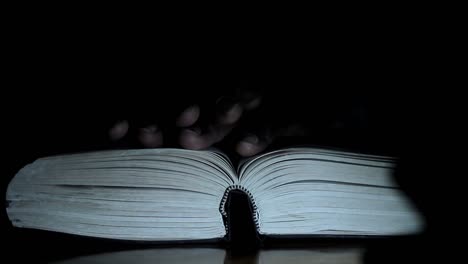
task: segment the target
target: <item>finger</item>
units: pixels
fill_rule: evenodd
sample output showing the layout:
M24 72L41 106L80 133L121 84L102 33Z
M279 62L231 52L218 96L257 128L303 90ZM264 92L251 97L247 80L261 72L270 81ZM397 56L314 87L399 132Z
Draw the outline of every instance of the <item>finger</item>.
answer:
M181 127L188 127L193 125L198 119L200 115L200 107L197 105L192 105L184 110L178 117L176 120L176 126Z
M249 111L253 110L257 108L261 105L262 100L262 96L257 92L256 92L249 90L243 90L239 92L239 96L240 101L242 104L245 111Z
M228 135L237 124L241 118L244 111L244 104L248 106L249 109L253 109L259 106L261 101L261 97L253 93L250 93L241 98L244 101L242 102L231 97L224 96L219 98L216 103L216 114L215 118L208 126L208 128L203 131L197 127L192 127L181 131L179 138L179 143L183 148L196 150L207 148L220 141ZM196 122L199 118L199 111L198 113Z
M257 108L261 105L262 99L262 98L263 97L259 96L247 101L246 100L243 104L245 110L247 111L251 111Z
M264 139L260 140L258 136L253 134L249 134L236 144L236 151L240 156L245 157L249 157L257 154L265 150L272 141L272 139Z
M212 139L206 135L202 135L201 129L197 127L190 127L192 128L187 128L182 130L179 136L179 143L183 148L195 150L203 149L209 147L212 143Z
M222 97L217 100L216 105L216 125L232 125L236 123L241 117L243 112L243 106L238 102L232 98L228 97Z
M230 132L242 115L243 109L240 103L229 97L220 97L216 103L216 113L214 119L206 125L201 124L204 128L203 130L199 127L203 120L200 120L199 114L196 121L199 121L197 126L193 126L182 130L179 136L179 143L183 148L197 150L207 148L220 141ZM190 123L188 122L184 124Z
M122 120L124 121L119 121L114 124L109 130L108 134L109 138L113 141L116 141L122 139L128 132L129 128L129 124L127 120Z
M138 139L143 146L149 148L154 148L161 147L163 144L163 134L161 130L155 125L151 125L143 128L140 128L138 132Z
M215 126L210 126L204 131L197 127L193 127L185 129L181 131L179 139L179 143L183 148L196 150L203 149L207 148L216 143L220 141L229 134L232 129L233 129L234 125L217 125Z
M270 128L266 127L261 130L262 131L255 134L249 134L236 144L236 152L243 157L249 157L258 154L263 151L276 140L282 137L301 137L306 136L307 132L306 128L298 124L293 124L283 127Z

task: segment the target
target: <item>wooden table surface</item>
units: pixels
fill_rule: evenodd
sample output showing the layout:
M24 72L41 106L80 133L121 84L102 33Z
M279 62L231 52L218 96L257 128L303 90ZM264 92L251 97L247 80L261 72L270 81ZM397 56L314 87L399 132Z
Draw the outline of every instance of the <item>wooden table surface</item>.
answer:
M215 264L216 263L270 263L274 264L279 263L297 264L306 263L340 263L353 264L362 263L363 252L362 248L319 249L315 250L311 249L285 249L261 250L254 255L236 256L232 256L223 249L209 248L178 248L173 249L151 249L124 251L85 256L69 259L55 263L66 264L97 263L105 264L136 263L182 263L186 264L199 263Z

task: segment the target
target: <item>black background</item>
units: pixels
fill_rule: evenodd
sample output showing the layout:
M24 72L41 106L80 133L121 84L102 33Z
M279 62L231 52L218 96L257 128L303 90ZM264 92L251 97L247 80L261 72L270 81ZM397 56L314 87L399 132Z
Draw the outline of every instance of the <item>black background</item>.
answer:
M209 115L215 100L220 96L230 94L243 83L247 82L250 89L258 90L264 97L263 116L268 123L285 124L291 120L304 123L310 130L305 138L283 140L275 146L299 143L349 148L367 152L395 155L402 160L395 176L427 217L429 229L423 236L396 242L377 243L369 258L407 258L409 252L416 256L431 254L431 249L442 249L441 241L449 240L445 224L457 218L446 203L453 198L438 191L452 188L457 179L448 170L445 161L452 160L445 147L453 144L452 123L455 113L444 105L456 104L446 89L449 78L424 45L407 42L393 42L385 38L368 42L355 42L361 38L345 36L337 40L286 46L266 44L259 45L232 37L224 38L206 45L197 45L197 39L191 36L179 41L163 40L156 35L150 45L136 45L127 39L117 38L107 39L104 29L85 39L80 35L66 34L67 28L48 34L30 25L31 31L17 32L22 38L11 38L2 91L2 121L3 155L1 185L4 194L9 181L21 167L39 157L54 154L112 148L107 138L107 128L118 119L129 119L132 127L157 121L161 126L168 127L168 138L174 137L176 131L170 128L174 118L182 108L196 102L202 105L202 114ZM75 238L65 238L41 232L32 232L12 229L3 209L1 216L4 252L14 252L22 248L22 254L13 253L16 257L27 258L33 255L42 261L85 253L139 246ZM227 144L219 146L229 152L231 147ZM54 247L64 247L60 254ZM170 146L178 147L172 140Z

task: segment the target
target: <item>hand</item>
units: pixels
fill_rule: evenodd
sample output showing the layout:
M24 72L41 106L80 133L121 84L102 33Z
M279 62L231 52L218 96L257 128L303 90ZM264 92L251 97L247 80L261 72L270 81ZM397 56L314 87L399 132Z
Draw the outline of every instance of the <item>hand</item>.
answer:
M262 98L261 94L247 90L238 90L232 97L224 96L219 98L214 102L215 106L214 111L204 113L199 105L195 104L183 110L174 120L174 124L178 129L177 145L183 148L195 150L205 149L217 143L219 143L229 136L240 131L244 134L240 138L234 145L235 150L240 156L247 157L258 154L266 149L277 137L287 135L295 135L301 132L297 127L291 126L286 128L279 126L275 129L266 122L268 111L262 110ZM151 148L155 148L167 146L169 142L165 142L164 132L155 123L151 125L138 129L136 136L138 140L144 147ZM128 120L115 123L109 131L110 140L117 141L121 140L129 133L130 127ZM257 127L256 131L252 133L248 120L252 121L253 117Z

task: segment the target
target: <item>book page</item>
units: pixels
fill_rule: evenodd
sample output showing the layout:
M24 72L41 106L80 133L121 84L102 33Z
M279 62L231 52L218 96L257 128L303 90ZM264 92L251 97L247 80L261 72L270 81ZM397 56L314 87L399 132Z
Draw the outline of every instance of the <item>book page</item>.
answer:
M10 183L7 193L9 204L7 210L9 218L15 226L48 230L88 236L130 240L170 241L175 240L193 240L219 238L225 235L224 223L219 211L220 202L226 189L237 181L232 165L224 156L216 152L175 149L141 149L137 150L115 150L48 157L40 159L22 169Z
M292 148L272 152L256 157L244 163L240 168L242 186L251 193L257 208L256 216L258 220L259 232L265 235L367 235L402 235L420 233L424 227L424 220L409 199L399 188L393 177L393 173L397 160L387 157L321 149L301 148Z

